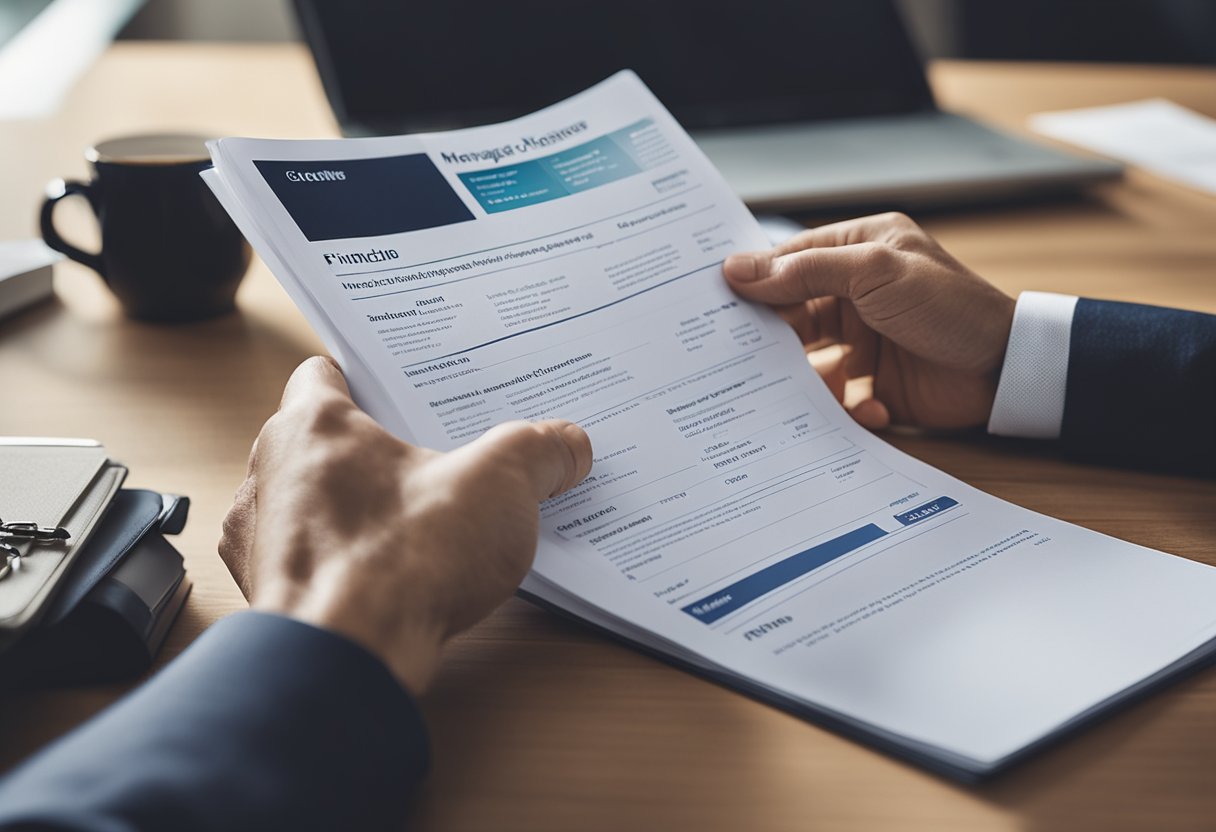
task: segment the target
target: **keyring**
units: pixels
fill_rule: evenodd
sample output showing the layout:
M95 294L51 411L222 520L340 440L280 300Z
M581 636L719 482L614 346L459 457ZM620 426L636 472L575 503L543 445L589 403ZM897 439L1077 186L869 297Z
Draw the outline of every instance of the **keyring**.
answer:
M0 567L0 580L3 580L9 576L14 568L14 564L19 563L21 555L19 551L13 546L7 543L0 541L0 554L3 554L4 562Z

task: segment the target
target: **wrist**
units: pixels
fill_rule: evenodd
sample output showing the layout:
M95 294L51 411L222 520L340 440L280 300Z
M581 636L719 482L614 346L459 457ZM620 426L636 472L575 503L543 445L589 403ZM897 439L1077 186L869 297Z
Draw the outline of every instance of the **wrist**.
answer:
M999 377L1003 366L1014 321L1017 303L1016 299L1008 296L998 290L991 313L987 316L988 324L986 359L986 368L995 382Z
M379 588L338 580L312 580L302 585L290 580L270 582L257 593L251 602L251 608L289 617L343 636L358 644L379 659L406 690L417 697L426 691L437 672L445 636L443 629L427 621L424 616L411 615L405 599L387 599L389 603L378 603Z
M983 418L985 425L990 419L995 403L1013 326L1017 301L1001 292L992 318L987 378L988 383Z

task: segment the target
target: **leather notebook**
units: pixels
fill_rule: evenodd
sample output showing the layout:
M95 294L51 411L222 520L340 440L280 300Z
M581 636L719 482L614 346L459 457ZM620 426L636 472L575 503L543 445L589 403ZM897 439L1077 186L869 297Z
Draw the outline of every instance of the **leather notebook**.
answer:
M70 536L65 540L35 540L8 538L5 542L18 556L0 553L0 567L6 574L0 581L0 650L17 640L20 635L35 624L48 609L58 587L81 552L123 482L128 469L109 460L104 447L86 440L7 437L0 439L0 524L33 523L43 527L62 527Z

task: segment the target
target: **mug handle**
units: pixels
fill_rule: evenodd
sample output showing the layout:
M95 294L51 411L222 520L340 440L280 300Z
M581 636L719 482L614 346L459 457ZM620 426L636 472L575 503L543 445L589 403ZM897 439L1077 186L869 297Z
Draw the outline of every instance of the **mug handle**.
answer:
M47 187L47 195L41 207L40 218L40 227L43 240L50 248L96 271L102 278L107 279L100 254L93 254L83 251L67 242L62 238L54 227L53 216L55 207L61 199L69 196L78 195L85 197L96 216L99 208L95 192L90 184L72 180L55 180Z

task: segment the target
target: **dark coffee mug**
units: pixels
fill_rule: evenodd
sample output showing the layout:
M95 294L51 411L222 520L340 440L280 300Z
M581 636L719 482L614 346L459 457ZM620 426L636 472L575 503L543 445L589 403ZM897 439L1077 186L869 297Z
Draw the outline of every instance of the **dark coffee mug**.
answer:
M251 258L249 245L198 174L211 165L204 137L192 135L146 135L101 142L85 152L95 174L90 183L60 180L51 184L41 210L41 233L48 246L98 272L131 317L148 321L179 322L210 318L233 310L235 294ZM101 232L101 250L96 254L85 252L63 240L54 228L53 213L58 200L71 195L84 196L97 216Z

